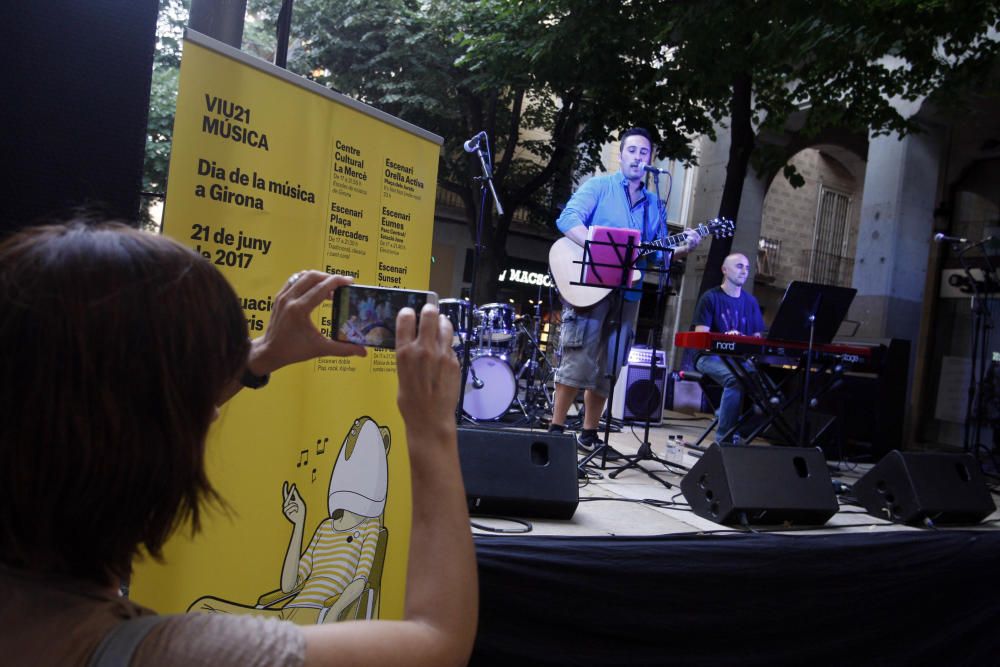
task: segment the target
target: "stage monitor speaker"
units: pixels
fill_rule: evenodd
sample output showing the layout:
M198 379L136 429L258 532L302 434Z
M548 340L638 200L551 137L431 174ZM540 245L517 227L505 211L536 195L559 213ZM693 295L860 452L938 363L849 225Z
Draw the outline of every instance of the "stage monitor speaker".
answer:
M871 515L903 524L921 524L927 519L936 524L973 524L981 521L996 509L977 461L970 454L901 452L894 449L853 485L853 495Z
M723 524L753 524L776 525L786 523L810 525L822 525L838 511L838 503L822 451L817 448L746 446L726 446L711 445L681 481L681 491L696 515Z
M507 516L568 519L574 514L579 502L576 443L572 435L509 430L465 429L459 428L458 433L460 461L470 513Z
M652 423L662 424L664 404L666 393L667 372L665 366L665 355L663 351L657 351L657 363L655 369L650 369L650 349L635 345L629 352L627 365L621 370L616 384L612 412L613 418L634 422L644 422L648 417Z
M703 391L698 382L684 379L673 379L670 400L666 404L668 408L674 411L692 415L698 412L712 413L705 408L705 401Z

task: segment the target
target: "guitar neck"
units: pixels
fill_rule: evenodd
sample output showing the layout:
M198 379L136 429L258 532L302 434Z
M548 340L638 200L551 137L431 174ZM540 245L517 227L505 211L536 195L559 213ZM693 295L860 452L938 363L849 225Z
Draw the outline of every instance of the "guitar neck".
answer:
M686 235L683 231L682 233L672 235L659 239L654 240L645 245L650 246L655 246L657 250L650 249L644 250L640 253L640 257L656 252L660 249L670 249L687 244L687 239ZM700 229L696 229L700 233Z

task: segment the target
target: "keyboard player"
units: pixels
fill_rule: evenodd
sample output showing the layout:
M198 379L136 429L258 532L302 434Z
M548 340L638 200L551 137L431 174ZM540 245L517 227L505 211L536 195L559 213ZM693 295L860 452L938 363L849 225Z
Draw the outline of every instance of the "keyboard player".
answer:
M710 332L762 336L765 328L759 304L752 295L743 291L743 287L749 275L750 267L748 258L742 254L734 253L725 258L722 267L723 281L721 285L710 289L701 296L696 307L693 323L695 332ZM700 351L695 361L695 368L724 388L718 411L719 422L716 431L716 439L723 445L733 444L733 434L729 433L735 426L740 415L743 395L741 383L720 356ZM741 361L750 373L753 367Z

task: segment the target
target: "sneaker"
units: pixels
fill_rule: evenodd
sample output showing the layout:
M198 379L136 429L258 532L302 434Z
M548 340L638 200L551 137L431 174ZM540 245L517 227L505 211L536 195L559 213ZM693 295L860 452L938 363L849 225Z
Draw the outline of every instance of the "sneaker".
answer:
M587 438L581 437L581 434L577 434L576 438L578 450L584 454L589 454L593 453L595 449L602 441L598 438ZM604 454L607 461L616 461L622 458L622 455L608 445ZM598 460L600 456L595 456L593 460Z
M576 436L576 441L578 450L586 454L593 452L595 448L600 441L596 438L584 438L579 432Z

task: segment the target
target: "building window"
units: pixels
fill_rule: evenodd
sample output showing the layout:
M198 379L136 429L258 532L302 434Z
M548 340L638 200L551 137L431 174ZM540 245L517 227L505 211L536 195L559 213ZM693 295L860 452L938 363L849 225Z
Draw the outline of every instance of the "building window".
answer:
M781 240L761 236L758 243L757 264L757 278L770 282L774 282L780 268Z
M852 203L852 198L850 194L833 190L821 185L819 192L813 247L811 252L807 279L812 282L849 287L853 271L853 259L848 257L849 237L849 221Z

